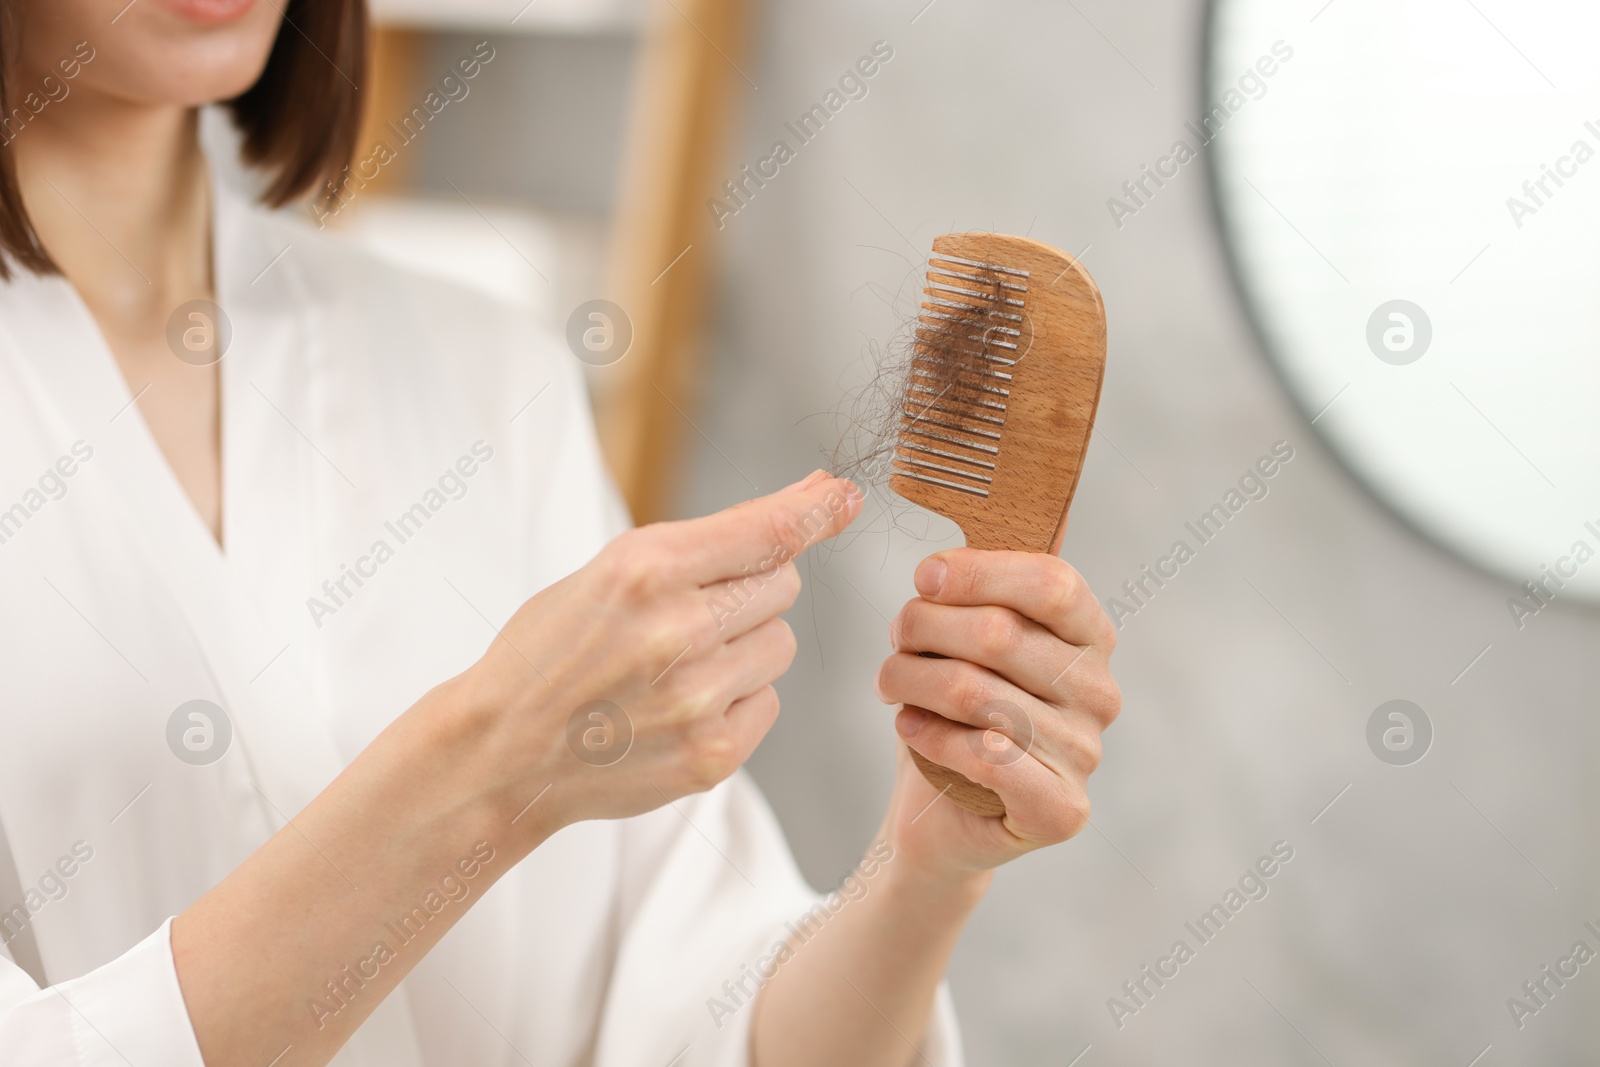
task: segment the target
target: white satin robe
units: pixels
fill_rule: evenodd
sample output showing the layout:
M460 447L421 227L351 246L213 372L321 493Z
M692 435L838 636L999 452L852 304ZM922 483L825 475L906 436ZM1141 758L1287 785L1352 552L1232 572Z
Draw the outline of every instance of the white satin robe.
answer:
M489 298L399 270L302 223L264 212L219 188L214 222L217 299L232 321L232 343L221 363L224 546L219 549L169 470L87 309L64 279L19 272L0 288L0 818L0 873L28 921L0 958L0 1064L195 1067L202 1064L172 966L168 921L245 859L422 692L471 664L521 601L586 562L627 521L599 460L579 371L561 345ZM334 1062L371 1067L490 1065L649 1067L746 1064L750 1009L714 1023L707 1002L783 935L783 924L814 904L765 802L743 773L710 792L634 819L565 828L492 887L359 1031ZM221 760L197 767L174 756L166 731L175 707L198 698L225 708L234 736ZM942 988L936 1020L918 1044L937 1067L960 1062L953 1014ZM420 503L428 515L402 544L388 524ZM334 601L323 588L349 566L368 575ZM471 477L446 476L478 444ZM369 557L378 540L394 552L381 563Z

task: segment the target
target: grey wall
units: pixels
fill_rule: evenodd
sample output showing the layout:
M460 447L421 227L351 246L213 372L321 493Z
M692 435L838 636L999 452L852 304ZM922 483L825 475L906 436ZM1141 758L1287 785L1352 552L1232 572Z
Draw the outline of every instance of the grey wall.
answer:
M619 165L634 49L633 37L623 34L511 36L482 32L438 35L431 40L420 73L419 95L446 73L480 41L491 40L496 54L453 113L427 132L430 139L415 178L421 192L449 200L459 196L452 184L468 197L531 203L548 212L602 214L613 200L616 171Z
M951 977L974 1065L1201 1063L1346 1064L1561 1064L1587 1058L1600 1040L1600 968L1587 967L1518 1031L1505 1001L1580 939L1600 950L1600 885L1594 861L1598 616L1559 603L1516 632L1503 603L1512 590L1461 565L1400 527L1344 475L1270 373L1229 284L1200 166L1190 166L1119 230L1104 203L1196 115L1202 9L1197 0L935 0L767 0L730 173L756 159L878 39L896 49L864 100L851 103L711 243L723 266L709 375L680 512L701 513L800 477L838 437L832 413L870 368L864 353L902 323L911 272L935 234L956 228L1024 232L1084 256L1104 292L1112 341L1099 420L1064 553L1107 596L1157 558L1279 440L1296 450L1265 498L1248 506L1125 626L1114 662L1126 701L1092 785L1094 824L1074 841L1005 868L960 944ZM887 796L893 759L892 713L873 698L870 678L888 649L886 621L911 594L914 562L956 539L950 526L879 501L835 551L811 559L808 590L792 617L803 651L781 688L786 712L752 764L812 881L834 883L867 844ZM613 41L510 44L467 121L442 128L422 181L593 214L608 201L628 47ZM1261 901L1250 903L1119 1031L1106 1001L1173 944L1255 861L1280 839L1296 850ZM1375 707L1395 697L1417 702L1436 728L1431 752L1412 767L1386 766L1367 748L1366 724ZM1315 34L1321 0L1284 5L1296 35ZM441 63L463 49L444 41Z

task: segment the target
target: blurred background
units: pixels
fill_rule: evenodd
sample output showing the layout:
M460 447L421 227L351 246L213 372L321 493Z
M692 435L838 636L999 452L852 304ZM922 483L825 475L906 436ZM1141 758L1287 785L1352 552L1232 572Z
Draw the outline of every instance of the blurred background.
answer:
M1184 0L871 0L376 0L380 43L364 143L396 135L444 74L487 41L494 57L328 223L389 254L526 302L559 334L589 300L612 300L632 328L626 355L588 370L609 460L639 521L703 513L784 485L825 461L880 346L914 313L919 270L935 234L961 229L1027 234L1080 256L1102 288L1111 334L1103 400L1063 552L1119 618L1123 716L1107 735L1091 826L1072 842L1004 868L960 944L950 978L972 1064L1556 1064L1592 1062L1600 1042L1600 968L1574 961L1578 941L1600 953L1596 759L1600 563L1574 578L1576 541L1600 549L1593 285L1600 172L1570 142L1600 146L1588 16L1569 3ZM870 685L919 558L960 541L952 524L873 494L855 529L809 562L807 591L791 615L802 653L780 688L786 712L751 764L813 885L834 885L867 846L889 792L895 734ZM1189 928L1275 846L1293 856L1204 944ZM1182 539L1194 555L1159 586L1144 576ZM1143 976L1182 939L1195 954L1160 984ZM1186 526L1221 502L1231 518L1204 544ZM1270 455L1281 461L1262 494L1239 480ZM820 104L829 117L809 139L789 126Z

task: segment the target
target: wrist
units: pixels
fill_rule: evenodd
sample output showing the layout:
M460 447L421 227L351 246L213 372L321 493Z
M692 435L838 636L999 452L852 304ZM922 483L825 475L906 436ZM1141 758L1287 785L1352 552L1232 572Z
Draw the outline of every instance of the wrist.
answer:
M470 671L431 689L391 727L403 774L411 791L450 821L475 828L480 835L507 844L519 859L561 828L551 796L540 794L549 781L536 782L507 772L504 754L514 742L505 736L496 703L475 684Z
M935 869L915 863L905 851L897 849L893 859L884 865L882 888L885 896L895 901L897 905L921 913L945 913L964 917L974 909L987 892L993 878L993 871L989 869Z

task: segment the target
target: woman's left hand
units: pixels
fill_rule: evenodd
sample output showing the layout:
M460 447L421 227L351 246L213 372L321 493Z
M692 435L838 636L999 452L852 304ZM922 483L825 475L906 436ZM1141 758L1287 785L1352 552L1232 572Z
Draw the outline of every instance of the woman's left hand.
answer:
M884 703L908 705L897 712L896 727L904 743L933 762L958 771L999 794L1007 810L1003 817L982 818L957 806L925 780L902 745L892 803L882 832L897 851L895 864L944 881L982 880L986 871L1030 851L1074 837L1089 821L1086 781L1101 759L1101 732L1117 717L1122 698L1107 663L1116 641L1115 630L1081 576L1054 554L961 549L937 553L922 562L914 577L920 596L908 602L891 625L893 652L880 669L876 687Z
M901 737L919 753L997 791L1008 809L1004 817L984 818L961 809L921 776L903 744L889 812L868 857L857 870L858 893L814 936L807 939L763 989L753 1037L756 1060L769 1065L829 1063L906 1064L912 1038L927 1031L937 990L964 923L987 889L993 868L1031 850L1070 838L1088 822L1086 780L1099 761L1101 732L1118 713L1121 698L1106 665L1116 634L1079 574L1054 555L955 549L924 559L914 576L921 596L908 603L891 626L892 653L879 672L877 687L882 700L931 710L896 714Z

